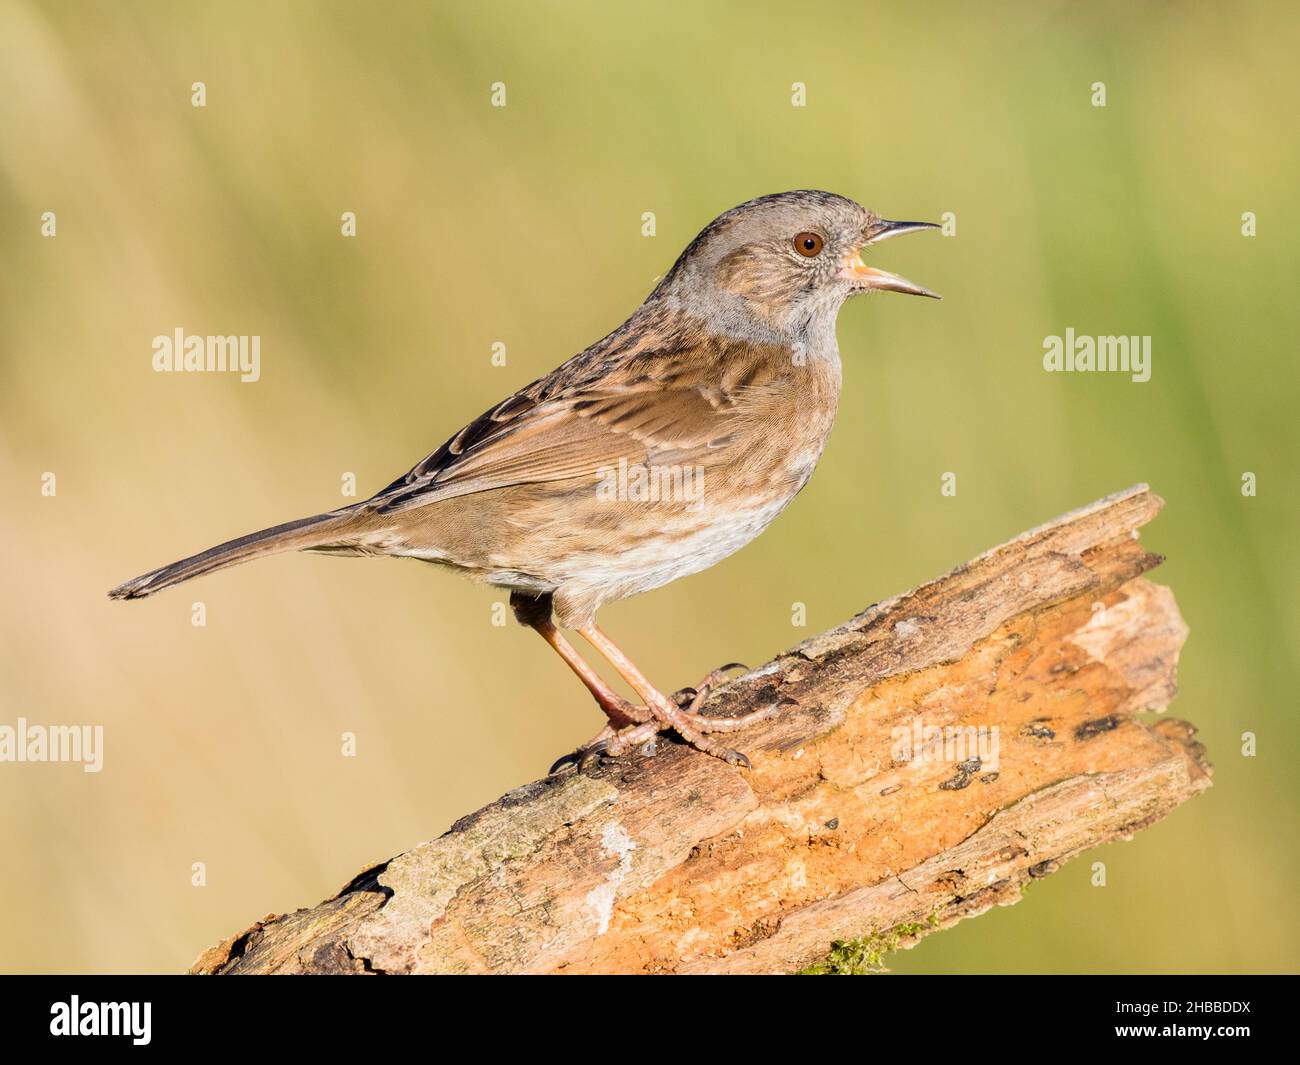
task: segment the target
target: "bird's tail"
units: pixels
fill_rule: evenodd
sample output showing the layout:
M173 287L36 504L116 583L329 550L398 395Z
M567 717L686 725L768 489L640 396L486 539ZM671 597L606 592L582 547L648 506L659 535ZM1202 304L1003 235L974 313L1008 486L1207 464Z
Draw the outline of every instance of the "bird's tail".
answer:
M344 511L307 517L248 534L129 580L109 591L108 596L113 599L133 599L146 597L166 588L214 571L267 555L287 551L340 546L340 531L352 515Z

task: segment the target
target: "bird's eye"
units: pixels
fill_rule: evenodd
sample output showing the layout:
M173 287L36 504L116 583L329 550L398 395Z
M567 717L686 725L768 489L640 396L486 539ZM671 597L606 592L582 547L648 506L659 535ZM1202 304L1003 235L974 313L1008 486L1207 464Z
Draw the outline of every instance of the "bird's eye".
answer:
M801 232L793 238L793 248L801 255L808 258L816 257L823 248L823 239L820 235L810 232Z

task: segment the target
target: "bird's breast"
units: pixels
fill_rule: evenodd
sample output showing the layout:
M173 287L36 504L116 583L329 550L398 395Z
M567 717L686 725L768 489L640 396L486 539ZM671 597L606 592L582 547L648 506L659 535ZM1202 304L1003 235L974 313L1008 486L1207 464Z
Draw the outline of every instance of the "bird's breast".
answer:
M729 476L736 486L779 494L783 486L792 496L808 482L825 448L836 416L840 387L839 357L807 356L800 360L797 353L788 372L771 387L754 392L739 404L736 414L736 432L726 455L719 455L720 475Z

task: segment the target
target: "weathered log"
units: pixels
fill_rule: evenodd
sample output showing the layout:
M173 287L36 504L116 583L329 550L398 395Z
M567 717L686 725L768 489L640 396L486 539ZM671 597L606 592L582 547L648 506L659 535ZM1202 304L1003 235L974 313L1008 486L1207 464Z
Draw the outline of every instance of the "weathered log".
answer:
M527 784L457 823L445 834L362 873L315 908L265 919L202 954L191 971L202 973L792 972L816 963L840 940L837 964L871 965L881 952L1020 897L1021 888L1087 848L1136 833L1209 785L1209 766L1189 724L1172 720L1144 724L1135 714L1164 708L1175 692L1175 665L1187 631L1170 591L1141 578L1162 559L1141 549L1136 532L1163 504L1141 484L1063 516L808 641L715 692L704 712L730 716L775 703L779 712L743 735L753 770L741 770L662 738L656 757L630 756Z

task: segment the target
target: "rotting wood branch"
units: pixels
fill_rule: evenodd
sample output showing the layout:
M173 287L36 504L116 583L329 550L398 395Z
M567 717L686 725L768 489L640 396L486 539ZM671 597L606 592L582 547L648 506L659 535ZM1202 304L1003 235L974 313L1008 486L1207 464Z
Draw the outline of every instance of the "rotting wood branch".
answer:
M1145 486L1136 486L1036 528L907 594L882 602L725 686L711 697L704 712L732 716L776 701L781 711L744 735L753 770L737 769L675 743L661 741L655 758L628 757L539 780L458 821L447 833L358 875L340 893L312 908L268 918L203 953L191 970L200 973L776 973L797 971L826 957L833 942L865 937L893 948L1019 897L1023 887L1089 847L1133 835L1209 785L1209 766L1192 726L1169 718L1145 724L1135 714L1164 708L1174 695L1177 658L1187 632L1170 591L1141 577L1162 559L1141 549L1136 533L1163 505Z

